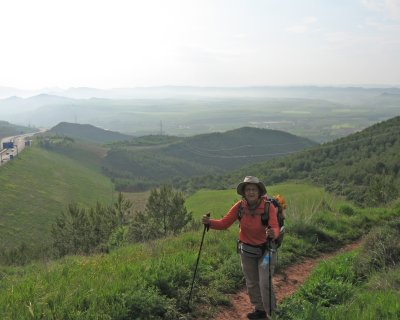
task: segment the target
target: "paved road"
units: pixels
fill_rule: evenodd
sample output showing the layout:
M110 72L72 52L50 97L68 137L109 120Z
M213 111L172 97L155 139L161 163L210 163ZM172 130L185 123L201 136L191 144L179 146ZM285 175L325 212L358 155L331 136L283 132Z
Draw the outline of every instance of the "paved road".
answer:
M8 142L13 141L15 146L11 149L4 149L0 150L0 165L2 165L6 163L11 160L10 158L16 157L18 156L20 152L22 152L25 147L25 139L33 136L34 134L35 133L31 133L27 134L23 134L9 137L2 138L0 142L0 148L2 148L3 142Z

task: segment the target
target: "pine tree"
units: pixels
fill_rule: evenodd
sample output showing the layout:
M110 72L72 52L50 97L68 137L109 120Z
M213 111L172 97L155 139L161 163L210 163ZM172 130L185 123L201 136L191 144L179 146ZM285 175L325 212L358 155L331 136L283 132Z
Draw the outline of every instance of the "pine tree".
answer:
M130 227L130 238L135 241L143 241L177 234L192 220L192 216L190 212L188 212L185 206L185 199L182 193L173 190L172 186L168 185L162 185L159 190L155 189L152 189L144 212L138 212L135 217Z

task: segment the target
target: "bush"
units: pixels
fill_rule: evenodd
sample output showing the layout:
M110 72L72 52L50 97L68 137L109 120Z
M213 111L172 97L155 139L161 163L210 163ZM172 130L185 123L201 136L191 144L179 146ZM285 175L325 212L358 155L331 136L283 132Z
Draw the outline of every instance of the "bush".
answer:
M101 251L108 251L108 247L107 242L111 241L109 245L114 246L123 242L125 236L123 230L119 231L122 235L115 230L119 227L127 223L127 216L129 216L132 204L129 200L124 199L122 193L119 193L118 199L112 206L104 207L97 203L96 207L88 209L79 207L76 203L69 204L68 210L56 218L56 221L52 228L53 245L60 256L71 254L89 254Z
M144 212L138 212L130 225L129 233L128 237L135 242L141 242L168 236L171 235L176 235L182 231L192 219L192 214L186 210L184 195L180 192L174 191L170 185L162 185L159 192L157 189L152 189Z
M339 211L340 213L350 216L355 214L355 211L351 206L347 205L342 205L341 207L340 205Z
M400 261L400 219L397 219L383 226L377 228L373 230L366 236L362 250L355 264L355 270L360 277L364 278L373 272L399 265Z
M325 242L331 244L336 239L334 239L326 232L316 225L312 224L303 224L299 223L291 226L290 231L292 233L294 233L298 235L298 237L303 239L311 243Z

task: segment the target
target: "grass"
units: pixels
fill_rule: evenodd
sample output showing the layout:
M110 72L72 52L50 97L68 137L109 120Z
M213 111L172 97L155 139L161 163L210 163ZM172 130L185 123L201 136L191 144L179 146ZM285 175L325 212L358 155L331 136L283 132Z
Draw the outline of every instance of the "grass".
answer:
M225 293L232 293L244 284L238 257L235 250L238 228L233 225L229 230L223 231L210 230L206 233L192 298L191 308L187 309L187 300L200 243L203 228L185 233L179 236L120 248L106 255L96 255L88 257L74 256L47 263L35 263L22 268L0 268L0 319L193 319L197 317L209 318L219 305L230 305ZM327 214L334 214L337 220L359 218L360 224L352 224L350 229L340 230L342 238L338 237L337 224L327 223L325 232L332 233L333 246L345 241L351 241L355 229L359 233L370 228L368 221L388 219L397 212L388 210L386 215L381 215L381 211L364 211L356 209L352 217L339 213L339 207L344 204L323 192L322 196L331 204ZM325 248L325 243L301 236L295 227L291 227L293 216L288 215L287 222L289 231L280 250L280 264L286 266L309 255L315 255ZM195 219L199 219L204 212L212 211L214 218L226 212L234 201L236 196L234 190L220 191L201 190L187 200L187 208L194 213ZM299 212L311 212L321 194L322 190L305 184L291 183L270 187L271 193L280 192L289 200L300 196L300 190L304 191L310 201L296 203L292 201L290 209ZM328 289L344 299L348 297L345 289L325 280L326 285L307 290L311 296L317 291ZM352 276L346 266L338 270L330 268L326 273L336 278L345 279ZM321 210L327 210L325 206L321 206L313 216L318 217ZM319 229L320 219L315 227ZM367 213L368 219L363 218Z
M109 149L105 147L96 144L85 142L80 140L76 140L73 142L66 143L61 137L60 139L63 143L56 144L56 143L52 145L52 151L59 153L65 156L78 162L86 167L92 171L94 170L101 173L102 169L102 159L106 156ZM53 136L52 141L57 141Z
M133 206L132 207L133 214L137 211L143 211L145 208L148 198L150 194L150 191L147 191L143 192L137 192L135 193L123 192L124 198L132 202Z
M366 237L362 247L352 252L339 255L330 260L320 263L314 270L307 280L294 295L284 300L280 307L279 319L327 319L332 320L341 319L345 320L372 319L399 319L400 313L400 273L399 232L400 221L398 217L392 221L372 230Z
M24 242L30 244L46 244L49 240L51 226L55 217L67 208L68 203L75 202L83 206L94 206L97 201L104 203L111 203L113 189L110 180L100 174L95 170L91 170L75 161L55 153L33 147L23 151L15 160L0 168L0 184L2 188L0 195L1 210L0 215L0 242L3 247L14 247Z

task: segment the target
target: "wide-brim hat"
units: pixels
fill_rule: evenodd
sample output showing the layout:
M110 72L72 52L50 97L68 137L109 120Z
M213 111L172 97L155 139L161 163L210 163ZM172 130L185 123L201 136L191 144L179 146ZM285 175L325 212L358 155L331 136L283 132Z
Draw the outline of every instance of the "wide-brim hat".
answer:
M238 184L237 189L237 193L242 196L245 197L244 190L245 185L250 184L256 184L258 187L260 191L260 196L261 196L265 195L267 191L265 186L257 177L251 176L246 176L244 179L244 181Z

